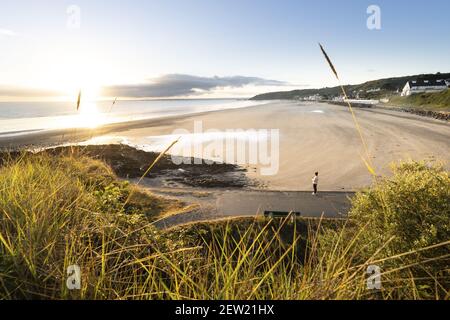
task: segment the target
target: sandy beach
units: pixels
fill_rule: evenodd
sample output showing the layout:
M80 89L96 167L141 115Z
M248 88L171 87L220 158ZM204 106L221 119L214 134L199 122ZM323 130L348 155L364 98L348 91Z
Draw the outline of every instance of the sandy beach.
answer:
M88 141L105 143L125 141L132 146L150 146L156 141L164 141L164 137L170 139L176 129L194 130L194 121L201 121L204 131L211 129L223 131L231 129L279 129L279 171L273 175L261 175L261 165L246 165L248 178L259 180L264 188L271 190L309 190L313 173L319 170L320 182L320 190L337 191L343 190L348 191L357 190L370 184L372 178L361 159L364 151L350 113L346 107L320 103L305 103L285 101L279 101L263 105L230 110L208 112L192 115L180 116L107 125L96 129L60 130L0 138L0 147L7 148L27 145L42 146L65 143L69 141ZM362 130L374 165L378 174L389 174L389 163L393 161L416 159L428 161L432 163L440 162L448 167L450 150L450 125L446 122L394 111L369 108L371 109L354 109Z

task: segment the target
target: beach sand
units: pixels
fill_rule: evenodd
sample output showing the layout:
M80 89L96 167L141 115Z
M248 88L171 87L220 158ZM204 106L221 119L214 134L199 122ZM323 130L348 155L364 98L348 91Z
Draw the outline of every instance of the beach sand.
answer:
M16 147L22 145L42 146L64 142L69 139L79 141L87 140L92 137L97 141L109 142L124 139L130 144L139 146L150 144L164 136L168 139L173 137L174 129L184 129L194 132L194 121L201 121L204 131L211 129L224 131L230 129L279 129L279 171L273 175L261 175L261 168L268 165L252 165L246 166L250 178L259 179L269 190L311 190L311 179L315 171L319 171L319 190L340 191L357 190L370 184L373 179L360 157L365 154L358 133L355 128L351 115L347 107L320 103L306 103L286 101L280 101L263 105L231 110L208 112L194 115L180 116L109 125L93 130L63 130L33 134L16 137L0 137L0 147ZM450 151L450 125L446 122L400 112L372 108L366 109L357 108L355 112L360 125L374 165L378 174L389 174L389 164L393 161L416 159L428 161L432 163L441 162L448 168Z

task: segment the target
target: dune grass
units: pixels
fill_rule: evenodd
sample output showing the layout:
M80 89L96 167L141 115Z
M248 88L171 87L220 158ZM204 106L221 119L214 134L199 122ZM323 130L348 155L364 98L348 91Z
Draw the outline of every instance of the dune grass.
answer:
M182 204L153 195L117 179L105 163L78 154L58 157L42 154L6 161L0 169L0 298L7 299L406 299L448 299L448 227L448 172L414 163L402 168L393 179L380 184L358 196L354 204L349 221L304 219L265 220L261 218L242 218L216 222L191 224L166 230L158 230L152 224L162 217L183 208ZM382 230L396 221L398 215L384 216L389 212L408 217L409 208L417 208L407 226L416 232L413 238L406 238L400 233L396 241L388 240L402 230L400 226L390 228L385 235ZM367 265L376 264L382 268L382 289L367 290ZM67 290L67 266L78 264L81 269L81 290ZM404 183L410 181L395 198L388 198L391 183ZM393 207L377 208L377 194L384 193ZM423 195L416 198L423 204L416 207L406 195ZM429 178L437 175L440 179L435 183ZM412 192L410 186L422 181Z

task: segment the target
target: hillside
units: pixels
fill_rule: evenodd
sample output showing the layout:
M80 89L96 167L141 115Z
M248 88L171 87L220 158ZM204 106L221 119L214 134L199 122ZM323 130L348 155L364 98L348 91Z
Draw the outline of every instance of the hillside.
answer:
M350 98L369 99L378 99L391 96L397 92L397 90L401 91L408 80L427 80L450 79L450 73L438 73L436 74L424 74L390 78L369 81L361 84L344 86ZM279 92L272 92L261 94L250 99L253 100L272 100L285 99L289 100L298 99L303 99L313 95L320 95L322 99L327 100L341 95L340 86L315 89L307 89Z
M440 92L432 93L427 93L415 94L405 97L396 96L391 98L389 102L390 105L399 106L406 106L410 107L427 109L440 110L450 110L450 90Z

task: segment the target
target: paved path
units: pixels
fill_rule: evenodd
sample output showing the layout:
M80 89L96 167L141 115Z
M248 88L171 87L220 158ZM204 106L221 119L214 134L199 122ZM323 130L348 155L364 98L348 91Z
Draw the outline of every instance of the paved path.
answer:
M354 194L351 192L321 192L317 195L312 195L311 192L299 191L264 191L242 190L222 190L204 191L179 189L151 189L152 192L163 195L167 197L173 196L180 200L196 205L194 210L189 212L171 216L160 221L156 225L161 228L166 228L182 224L199 221L213 220L232 217L253 216L263 215L265 210L284 211L288 212L293 211L301 212L301 216L306 217L319 217L322 215L327 218L345 218L347 212L350 206L350 198Z
M236 191L223 193L217 200L217 208L219 212L225 215L231 215L235 214L248 215L263 214L265 210L284 211L294 211L301 212L301 216L312 217L319 217L323 214L327 217L341 217L347 213L349 206L349 201L348 196L353 195L345 192L323 192L313 195L309 192L295 191Z

